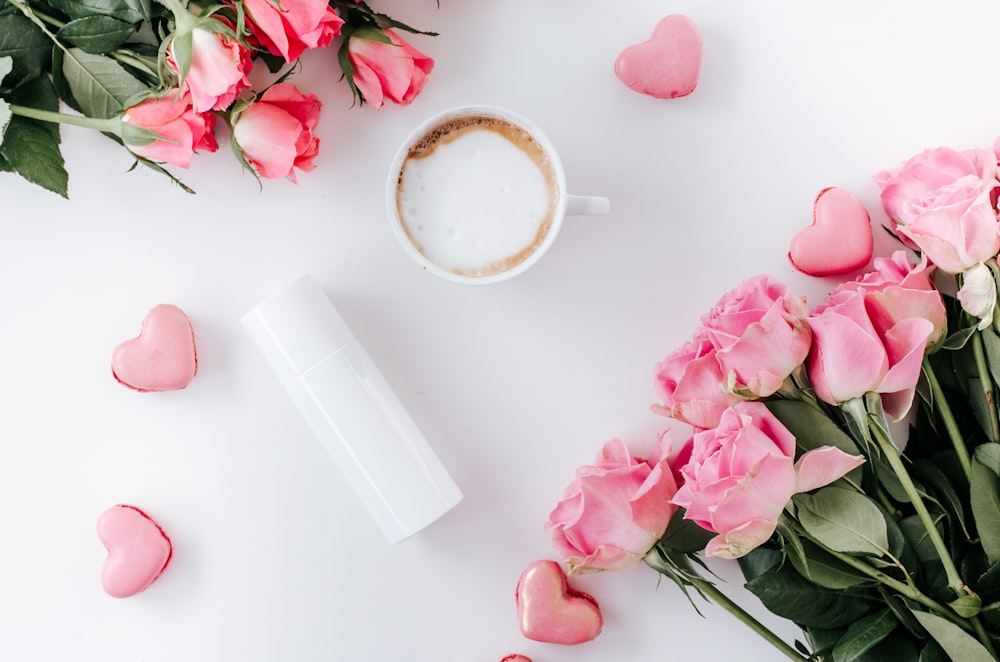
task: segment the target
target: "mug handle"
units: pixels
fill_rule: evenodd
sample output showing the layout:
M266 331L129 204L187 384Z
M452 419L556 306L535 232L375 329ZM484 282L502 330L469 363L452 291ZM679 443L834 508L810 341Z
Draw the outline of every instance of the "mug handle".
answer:
M604 197L582 196L567 194L566 201L565 215L608 215L610 206L609 199Z

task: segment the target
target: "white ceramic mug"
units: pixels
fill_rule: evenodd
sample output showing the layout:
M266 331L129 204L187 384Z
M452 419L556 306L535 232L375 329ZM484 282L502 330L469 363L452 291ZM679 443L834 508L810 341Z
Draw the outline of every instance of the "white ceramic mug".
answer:
M389 173L387 185L387 206L393 231L406 252L426 270L451 281L468 284L490 284L506 280L526 271L545 254L556 238L566 215L607 215L610 203L607 198L568 195L563 166L551 141L535 124L506 109L490 106L465 106L438 113L417 127L398 150Z

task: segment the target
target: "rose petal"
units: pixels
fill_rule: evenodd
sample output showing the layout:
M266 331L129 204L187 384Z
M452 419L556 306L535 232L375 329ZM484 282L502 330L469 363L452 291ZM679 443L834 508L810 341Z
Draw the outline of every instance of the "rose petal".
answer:
M795 493L801 493L810 491L834 482L865 462L865 457L852 455L832 446L827 446L811 450L802 455L795 465L796 477Z

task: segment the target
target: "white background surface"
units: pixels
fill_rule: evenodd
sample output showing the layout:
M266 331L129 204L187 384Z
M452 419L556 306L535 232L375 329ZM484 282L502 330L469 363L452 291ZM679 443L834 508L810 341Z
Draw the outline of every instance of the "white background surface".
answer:
M794 272L784 256L793 233L810 222L813 197L826 185L849 187L865 201L877 224L884 220L870 175L932 145L989 146L1000 131L1000 94L995 65L1000 6L991 1L806 3L767 1L440 0L380 0L378 9L442 35L412 40L438 63L422 95L410 107L354 108L329 50L308 54L298 83L325 101L317 171L259 187L226 152L198 156L182 178L199 193L191 197L154 172L125 172L132 161L114 142L78 129L63 129L71 202L8 175L0 177L0 284L3 306L0 343L0 658L12 660L194 661L323 660L490 662L518 651L538 661L775 659L769 647L727 615L707 605L701 619L678 591L647 568L582 577L574 584L599 599L605 619L604 633L590 644L565 649L527 641L518 631L512 594L519 574L532 560L555 557L542 524L578 465L589 462L604 441L618 435L640 452L667 423L653 414L652 365L683 342L720 295L751 275L768 271L817 304L829 285ZM561 152L573 192L610 197L609 217L570 219L551 252L529 272L507 283L483 288L462 287L421 272L394 241L383 208L384 175L397 145L415 124L439 110L469 102L505 105L542 125ZM462 505L422 533L394 547L384 543L239 326L239 317L266 296L307 271L316 276L370 352L466 494ZM108 365L114 345L136 335L147 309L170 302L186 310L197 332L200 372L186 391L139 395L114 382ZM98 575L105 552L94 531L98 513L118 502L137 504L158 519L175 542L175 558L160 580L140 596L118 601L103 594ZM613 75L613 61L623 47L646 39L660 17L687 13L702 29L705 53L700 86L684 100L655 100L627 90ZM734 596L760 613L730 565L716 565ZM790 639L797 629L769 618ZM877 231L877 249L890 246Z

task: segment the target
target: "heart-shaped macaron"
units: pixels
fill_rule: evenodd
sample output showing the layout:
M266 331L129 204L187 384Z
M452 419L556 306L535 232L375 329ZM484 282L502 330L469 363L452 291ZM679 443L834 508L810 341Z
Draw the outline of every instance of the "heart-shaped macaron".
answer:
M598 604L590 595L573 589L569 586L566 575L561 566L553 560L534 561L524 570L517 584L516 599L520 628L524 637L541 642L568 645L582 643L596 638L601 631L603 622Z
M702 40L698 28L691 19L683 15L671 15L664 18L655 26L651 38L645 42L627 47L620 53L615 62L615 72L618 78L632 90L658 98L674 98L686 96L694 90L698 82L702 58Z
M160 526L143 511L133 506L120 504L107 509L98 519L97 534L108 551L101 575L102 586L109 595L119 598L129 597L143 591L159 577L168 565L172 556L171 542Z
M112 371L115 378L124 385L139 391L161 391L183 389L191 382L197 371L197 354L192 326L184 312L178 307L167 304L160 304L151 309L143 320L140 335L117 346L112 354Z
M809 275L822 276L841 274L859 269L867 264L873 254L873 236L869 214L860 199L848 190L835 187L828 187L820 192L815 199L812 225L799 231L792 239L788 256L793 265L800 271Z
M511 654L502 658L500 662L532 662L532 660L526 656L519 654Z

